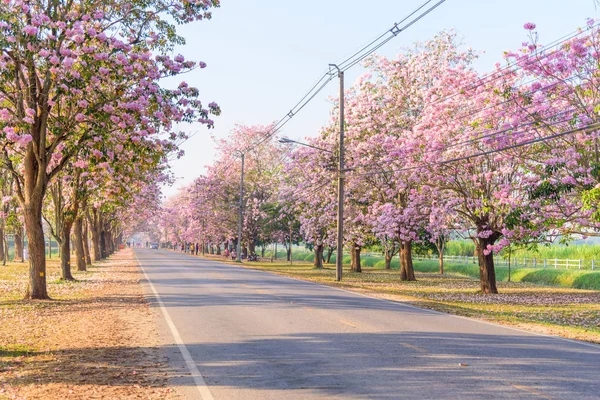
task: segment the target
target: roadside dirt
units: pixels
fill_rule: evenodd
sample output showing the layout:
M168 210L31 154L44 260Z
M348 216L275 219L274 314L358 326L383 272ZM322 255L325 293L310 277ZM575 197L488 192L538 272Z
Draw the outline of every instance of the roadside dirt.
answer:
M131 250L123 250L91 268L90 272L76 275L77 284L58 284L49 294L58 300L44 302L38 301L4 300L0 296L0 399L171 399L179 397L168 385L168 379L174 376L160 346L152 311L144 298L140 271Z

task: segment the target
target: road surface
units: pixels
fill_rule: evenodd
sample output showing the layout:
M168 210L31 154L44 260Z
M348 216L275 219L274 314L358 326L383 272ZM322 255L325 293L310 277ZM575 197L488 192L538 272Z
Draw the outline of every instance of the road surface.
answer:
M533 334L468 319L416 308L408 305L368 297L333 288L163 250L137 249L136 254L147 276L151 301L161 313L161 324L171 345L165 345L174 367L191 371L180 381L187 386L186 397L202 399L401 399L473 399L492 398L521 399L600 399L600 346Z

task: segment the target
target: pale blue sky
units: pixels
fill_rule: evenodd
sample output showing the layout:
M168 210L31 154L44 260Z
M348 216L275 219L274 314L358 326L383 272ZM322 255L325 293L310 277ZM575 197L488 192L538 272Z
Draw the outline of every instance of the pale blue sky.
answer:
M180 33L187 38L187 45L176 50L190 59L205 61L208 65L206 69L194 71L183 78L189 83L199 88L203 102L216 101L222 108L222 116L215 118L216 128L210 131L200 126L183 126L187 132L200 131L184 145L186 156L173 162L173 171L179 179L174 187L163 189L166 196L175 193L178 187L204 172L204 166L213 162L214 146L210 136L225 137L235 124L268 124L284 116L298 101L327 68L327 64L338 62L382 33L422 4L425 0L309 0L299 1L277 0L222 0L221 8L214 11L212 20L181 27ZM552 42L584 25L587 17L598 18L599 12L594 5L594 0L447 0L444 4L379 50L377 54L393 57L416 41L425 41L441 30L453 28L468 46L485 53L475 65L482 72L490 71L506 50L515 50L528 38L523 23L536 22L541 44ZM327 122L331 106L327 97L337 95L337 81L332 81L328 87L286 125L279 135L297 138L316 135L320 127ZM358 65L346 75L346 85L350 86L364 71Z

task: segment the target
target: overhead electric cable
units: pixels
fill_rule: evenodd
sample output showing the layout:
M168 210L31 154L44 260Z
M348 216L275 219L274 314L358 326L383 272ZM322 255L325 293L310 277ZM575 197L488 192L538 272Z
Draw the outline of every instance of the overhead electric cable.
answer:
M370 172L354 174L356 176L363 176L384 174L415 170L438 165L444 165L452 163L471 159L500 152L522 147L537 143L543 142L561 137L575 133L583 132L600 129L600 123L594 123L578 128L554 134L533 139L496 149L485 151L478 153L432 163L428 163L416 166L377 172Z

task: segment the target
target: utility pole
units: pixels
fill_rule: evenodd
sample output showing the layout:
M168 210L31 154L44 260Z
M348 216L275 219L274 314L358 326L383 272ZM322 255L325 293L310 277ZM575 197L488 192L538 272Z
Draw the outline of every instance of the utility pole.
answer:
M330 64L330 67L337 69L340 83L339 110L339 120L340 124L339 139L339 157L338 180L338 204L337 227L337 244L336 267L336 281L342 281L343 251L343 216L344 194L344 73L336 64Z
M241 157L241 170L240 189L239 212L238 219L239 217L238 226L238 232L237 255L237 261L241 263L241 241L242 235L243 213L243 196L244 184L243 186L244 180L244 170L245 154L240 151Z

